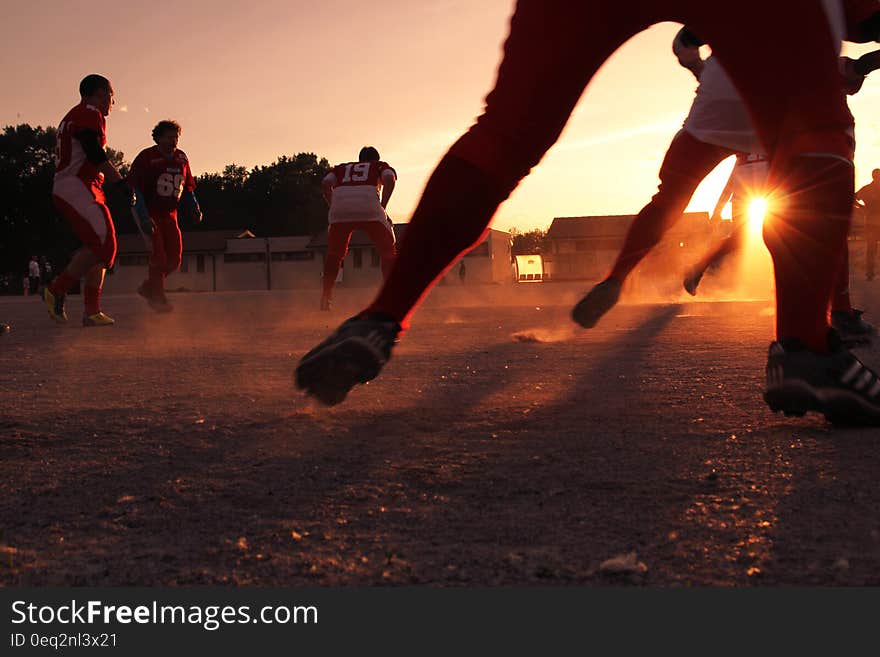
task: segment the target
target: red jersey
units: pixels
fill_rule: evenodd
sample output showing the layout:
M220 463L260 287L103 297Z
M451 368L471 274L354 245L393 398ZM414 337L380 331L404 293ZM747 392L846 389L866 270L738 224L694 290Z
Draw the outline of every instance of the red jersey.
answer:
M183 191L194 191L195 185L187 157L183 151L176 149L170 159L163 156L156 145L140 152L132 164L128 177L129 184L143 195L148 210L152 216L169 216L175 214Z
M81 102L67 113L57 129L56 146L55 181L68 177L77 177L89 186L100 187L103 181L103 176L95 165L88 160L80 142L76 137L83 131L90 130L97 133L101 147L106 146L106 123L105 118L99 109Z

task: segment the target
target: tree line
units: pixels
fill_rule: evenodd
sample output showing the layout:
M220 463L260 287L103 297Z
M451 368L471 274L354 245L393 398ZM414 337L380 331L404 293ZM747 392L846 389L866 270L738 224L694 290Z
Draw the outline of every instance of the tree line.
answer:
M327 207L322 195L320 182L330 167L327 160L312 153L299 153L292 156L281 155L271 164L248 168L234 164L227 165L221 173L206 173L196 178L196 191L205 219L198 227L182 223L182 230L247 229L261 237L288 235L317 235L327 226ZM63 267L78 242L52 203L51 192L55 166L56 128L21 124L5 127L0 135L0 273L23 274L31 255L46 256L57 272ZM123 199L108 193L108 203L119 235L137 232L130 211ZM122 152L107 148L109 157L125 176L130 165Z

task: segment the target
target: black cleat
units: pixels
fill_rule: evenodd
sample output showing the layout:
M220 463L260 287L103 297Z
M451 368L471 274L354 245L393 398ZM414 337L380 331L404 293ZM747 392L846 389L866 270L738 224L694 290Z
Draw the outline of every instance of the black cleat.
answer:
M832 350L827 353L817 353L808 349L797 339L771 343L766 369L767 385L764 398L771 410L783 412L787 416L802 416L811 411L822 413L829 422L840 425L880 425L880 377L862 363L841 344L839 337L832 330L828 335Z
M851 347L870 344L875 338L877 331L876 327L863 320L862 317L864 311L853 308L850 312L840 311L833 311L831 314L831 325L838 333L844 345Z
M173 307L163 292L157 293L145 282L140 285L137 289L137 294L146 300L151 309L159 313L168 313L173 311Z
M683 286L689 295L696 297L697 289L706 270L705 268L691 267L686 273L683 282Z
M43 290L42 296L49 315L57 323L62 324L67 323L68 319L65 309L65 295L54 296L47 286Z
M571 314L574 321L584 328L591 328L595 326L599 319L616 305L623 285L614 278L609 277L592 288L573 309Z
M390 358L391 351L402 329L399 323L385 316L370 315L352 317L339 326L335 332L304 356L300 361L295 374L297 387L312 395L326 405L335 405L343 401L354 385L365 383L375 378Z
M9 325L4 323L0 323L0 335L2 335L10 332L11 330L11 326Z

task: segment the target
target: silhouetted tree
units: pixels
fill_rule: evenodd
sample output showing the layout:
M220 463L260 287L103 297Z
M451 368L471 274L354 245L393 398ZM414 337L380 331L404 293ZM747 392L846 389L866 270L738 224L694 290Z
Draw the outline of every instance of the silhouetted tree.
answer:
M536 228L526 232L522 232L516 228L510 228L509 232L511 236L511 255L524 255L545 253L548 248L547 233L545 230Z

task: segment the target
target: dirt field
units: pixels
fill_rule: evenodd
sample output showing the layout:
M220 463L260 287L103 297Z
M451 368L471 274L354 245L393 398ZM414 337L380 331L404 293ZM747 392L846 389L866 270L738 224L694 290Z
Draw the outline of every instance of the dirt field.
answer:
M820 418L788 419L769 413L760 398L773 314L768 301L623 305L593 331L575 331L567 312L581 287L545 284L524 288L438 288L381 377L332 410L319 407L292 389L295 360L366 297L341 291L341 307L330 314L316 312L314 295L289 292L173 295L176 313L157 317L135 296L108 296L104 307L119 323L109 330L78 327L81 299L70 298L71 327L54 327L36 298L0 299L0 320L13 324L13 332L0 338L0 584L7 585L515 585L880 585L880 430L833 430ZM880 319L880 285L856 284L855 299ZM614 575L599 568L605 560L636 552L632 572ZM880 365L880 349L860 351L867 364Z

